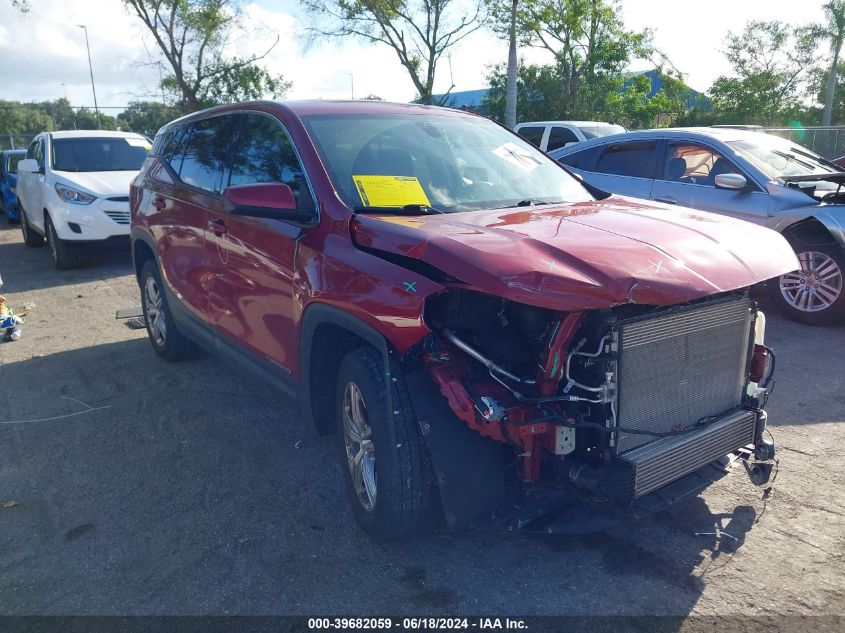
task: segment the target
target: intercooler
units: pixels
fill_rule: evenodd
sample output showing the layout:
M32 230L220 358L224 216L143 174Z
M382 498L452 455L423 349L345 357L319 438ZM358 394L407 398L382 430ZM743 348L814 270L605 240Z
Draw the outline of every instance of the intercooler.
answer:
M747 382L747 366L754 305L748 297L740 297L676 309L660 315L621 321L614 326L618 352L615 448L617 455L634 468L634 497L640 497L754 440L755 413L739 409ZM625 429L669 435L661 439L656 435L625 432Z

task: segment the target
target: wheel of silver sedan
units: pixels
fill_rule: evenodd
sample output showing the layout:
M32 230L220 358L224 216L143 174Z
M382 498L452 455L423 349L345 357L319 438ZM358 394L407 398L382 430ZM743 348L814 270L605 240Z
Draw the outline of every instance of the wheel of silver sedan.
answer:
M342 414L343 418L343 430L346 449L347 461L355 491L362 506L367 512L372 511L375 506L377 496L375 456L372 438L372 431L368 421L366 408L361 390L355 382L348 382L344 390Z
M797 254L801 266L800 271L780 276L780 290L785 301L795 309L805 312L817 312L829 309L838 299L843 291L843 272L836 260L824 253L813 251L804 251Z
M147 276L144 286L144 299L145 315L149 329L150 334L156 345L160 347L164 345L166 340L166 321L162 303L162 296L156 281L152 276Z

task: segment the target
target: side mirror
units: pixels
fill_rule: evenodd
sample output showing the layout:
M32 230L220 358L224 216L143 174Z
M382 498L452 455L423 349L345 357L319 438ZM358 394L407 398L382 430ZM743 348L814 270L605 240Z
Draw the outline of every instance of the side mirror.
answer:
M238 185L226 188L223 192L223 196L233 204L232 213L236 215L284 220L303 221L313 218L312 213L304 213L297 210L297 202L292 190L288 185L277 183L258 183L254 184Z
M18 162L17 168L18 172L25 173L36 173L40 172L40 168L37 161L34 159L24 159Z
M717 188L736 190L741 190L747 188L747 181L745 177L739 174L733 173L727 173L723 174L715 175L714 183Z

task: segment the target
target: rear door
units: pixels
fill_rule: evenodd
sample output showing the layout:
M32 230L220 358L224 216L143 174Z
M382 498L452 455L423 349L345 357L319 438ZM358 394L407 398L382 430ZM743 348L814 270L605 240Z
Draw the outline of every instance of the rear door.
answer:
M224 170L229 154L237 115L225 115L196 121L174 130L170 138L164 139L161 159L169 166L166 174L160 171L156 176L158 181L150 202L153 209L150 213L149 227L156 238L162 270L168 287L188 313L177 316L187 317L190 326L210 322L206 269L205 236L210 210L220 209L223 205L220 189Z
M751 180L750 176L708 143L668 140L666 146L665 159L659 170L652 189L652 198L657 201L721 213L763 224L768 214L769 195ZM715 186L715 175L734 173L745 176L748 186L745 190L720 189Z
M655 140L634 140L636 141L619 142L603 145L593 168L584 168L583 174L589 183L604 191L646 199L650 197L658 162L659 141Z
M205 237L209 304L220 345L236 350L244 347L274 376L280 368L288 377L297 344L294 317L297 307L294 298L294 263L298 240L303 236L309 223L292 223L283 220L238 216L218 207L210 209ZM223 187L263 183L282 183L290 186L301 210L316 214L316 204L291 138L280 121L270 114L253 112L242 115L242 125L229 170L225 175Z

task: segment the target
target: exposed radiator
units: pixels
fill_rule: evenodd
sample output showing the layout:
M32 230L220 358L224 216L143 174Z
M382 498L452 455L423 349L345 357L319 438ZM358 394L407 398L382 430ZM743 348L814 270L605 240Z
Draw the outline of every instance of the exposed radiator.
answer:
M751 300L745 297L717 301L672 311L661 315L619 322L614 328L618 336L617 427L663 433L669 433L692 425L706 417L719 415L740 406L746 381L750 331L753 317ZM620 455L656 440L655 436L618 432L616 436L616 452Z
M638 498L684 476L741 447L753 443L757 417L753 411L741 410L723 417L700 430L678 436L660 439L628 452L620 458L634 468L634 498Z

